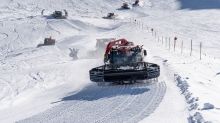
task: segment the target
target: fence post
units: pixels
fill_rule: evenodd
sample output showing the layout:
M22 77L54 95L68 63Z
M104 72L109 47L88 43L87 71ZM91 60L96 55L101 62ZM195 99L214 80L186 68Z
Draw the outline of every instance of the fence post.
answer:
M156 30L155 32L155 40L156 38Z
M202 48L202 42L200 42L200 60L201 60Z
M158 37L158 43L159 41L159 35Z
M163 44L163 35L162 37L162 46Z
M151 29L152 33L152 37L153 35L153 28Z
M174 37L174 52L175 50L175 49L177 37Z
M183 51L183 41L182 39L181 50L181 54Z
M169 38L169 50L170 48L170 36Z
M175 38L174 40L174 52L175 50Z
M167 37L165 38L166 40L166 48L167 46Z
M191 48L190 57L192 54L192 38L191 41Z

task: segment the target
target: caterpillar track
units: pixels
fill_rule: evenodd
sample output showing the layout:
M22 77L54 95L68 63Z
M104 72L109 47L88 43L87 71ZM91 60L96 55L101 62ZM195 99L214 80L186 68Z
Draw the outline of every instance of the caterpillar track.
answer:
M110 82L121 83L121 82L128 83L133 83L137 81L135 80L146 80L156 78L160 76L160 69L159 65L153 63L143 62L138 62L134 63L128 63L110 64L105 64L105 65L94 68L89 71L90 75L90 80L93 82L102 83L106 82Z

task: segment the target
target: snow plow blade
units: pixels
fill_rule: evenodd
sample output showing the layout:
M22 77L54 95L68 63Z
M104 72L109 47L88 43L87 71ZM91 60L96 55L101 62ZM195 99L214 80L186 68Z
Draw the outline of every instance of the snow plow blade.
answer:
M94 68L89 71L90 75L90 80L93 82L115 82L117 83L123 81L127 81L134 82L137 80L146 80L156 78L160 76L160 69L159 65L151 63L145 62L139 62L135 63L128 63L112 64L108 64Z

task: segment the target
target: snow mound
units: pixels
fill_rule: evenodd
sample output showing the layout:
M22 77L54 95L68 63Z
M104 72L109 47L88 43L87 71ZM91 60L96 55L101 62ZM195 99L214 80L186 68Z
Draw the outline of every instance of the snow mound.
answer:
M209 103L205 103L204 106L203 110L205 110L214 109L214 105Z
M188 120L189 123L204 123L204 120L201 114L202 113L196 112L194 115L189 117ZM207 121L206 123L208 123Z

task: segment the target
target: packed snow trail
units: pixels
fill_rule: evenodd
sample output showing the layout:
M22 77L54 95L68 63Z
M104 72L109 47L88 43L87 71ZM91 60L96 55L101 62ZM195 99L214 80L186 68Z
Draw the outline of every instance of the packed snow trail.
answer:
M36 121L44 123L51 122L55 123L62 122L79 122L83 123L94 122L125 122L137 122L143 119L151 114L158 106L162 100L166 91L166 87L165 83L162 78L159 78L159 82L153 82L149 81L142 83L119 85L110 84L103 86L99 86L91 84L86 87L79 92L63 98L57 102L62 102L61 104L50 109L44 112L24 120L18 121L21 123L27 123ZM57 103L56 101L52 103Z

